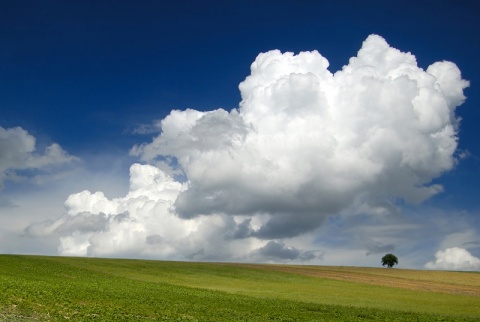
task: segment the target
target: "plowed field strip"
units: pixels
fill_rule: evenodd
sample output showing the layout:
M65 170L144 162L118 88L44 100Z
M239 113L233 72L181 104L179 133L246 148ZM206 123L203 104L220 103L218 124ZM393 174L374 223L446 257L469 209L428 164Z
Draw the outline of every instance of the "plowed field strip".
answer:
M419 280L412 278L385 276L374 274L369 274L365 272L360 273L348 271L329 270L324 268L320 269L313 269L308 267L304 267L272 265L251 265L252 268L276 271L314 277L338 280L359 283L407 289L412 290L436 292L454 294L459 294L480 297L480 287L473 285L461 285L444 282Z

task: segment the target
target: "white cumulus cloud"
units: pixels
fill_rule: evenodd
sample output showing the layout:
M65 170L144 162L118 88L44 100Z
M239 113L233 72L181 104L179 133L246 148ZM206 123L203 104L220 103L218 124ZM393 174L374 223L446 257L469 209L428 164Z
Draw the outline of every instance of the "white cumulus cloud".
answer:
M135 164L130 167L130 188L126 197L109 199L101 192L93 193L86 191L70 195L65 204L67 213L57 219L32 224L24 231L31 236L42 236L56 234L60 236L59 252L63 255L90 256L122 256L155 258L212 260L227 259L245 259L251 250L263 244L251 239L245 238L243 223L229 216L215 215L189 220L179 218L174 211L174 203L179 193L186 189L186 185L178 182L154 166ZM305 256L300 251L297 256Z
M474 256L467 250L463 248L453 247L438 251L435 255L436 260L428 263L424 265L428 269L447 270L457 270L476 271L480 270L480 259Z
M300 236L313 232L323 224L328 216L352 209L377 209L382 204L389 205L399 199L417 204L443 190L431 181L454 167L459 122L454 111L465 99L463 89L468 86L456 65L450 62L435 62L425 70L418 66L414 55L393 48L379 35L370 35L357 53L339 72L331 73L328 60L316 51L295 54L276 50L260 54L251 66L251 73L239 86L242 98L239 107L230 111L220 109L204 112L191 109L173 111L160 122L161 133L149 143L134 146L130 153L149 165L133 165L131 169L131 185L129 193L123 198L109 199L101 192L93 193L86 191L71 195L66 202L68 216L54 223L29 226L32 233L49 229L62 232L60 252L64 254L91 255L139 254L146 256L210 259L216 258L243 259L264 257L268 259L309 260L315 253L289 245ZM394 245L373 243L373 250L393 249ZM166 173L180 173L185 180L179 183ZM96 229L83 223L91 218L97 225Z
M333 75L328 69L328 61L317 52L285 53L276 50L260 54L251 67L251 74L240 85L242 101L238 110L202 112L192 110L174 111L161 122L162 133L150 143L134 147L131 153L152 164L159 157L171 156L186 174L190 187L181 193L175 204L177 213L184 218L190 218L203 214L223 213L237 215L268 214L271 219L254 232L260 237L273 238L290 237L315 228L320 225L326 215L336 213L353 203L355 199L401 198L409 202L420 202L442 190L441 186L430 184L431 180L454 167L458 122L454 113L456 107L464 101L463 90L469 83L461 79L460 72L452 62L439 62L432 64L426 71L418 67L414 56L390 47L382 37L373 34L366 39L356 57L351 58L348 65Z

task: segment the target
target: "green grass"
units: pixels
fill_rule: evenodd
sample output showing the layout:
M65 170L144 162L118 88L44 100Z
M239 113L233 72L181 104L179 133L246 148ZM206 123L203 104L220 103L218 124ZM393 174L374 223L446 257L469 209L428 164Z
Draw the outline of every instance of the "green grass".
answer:
M346 268L267 265L253 265L108 259L0 255L0 320L81 320L108 321L131 320L182 321L477 321L480 317L480 273L416 271L393 269ZM428 285L428 290L416 289L418 285L423 286Z

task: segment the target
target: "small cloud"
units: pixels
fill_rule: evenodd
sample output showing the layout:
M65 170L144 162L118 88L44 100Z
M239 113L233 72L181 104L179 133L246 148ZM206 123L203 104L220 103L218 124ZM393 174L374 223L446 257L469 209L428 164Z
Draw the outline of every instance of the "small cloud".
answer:
M462 160L465 159L470 158L472 155L470 151L468 150L459 150L457 154L458 159Z
M278 241L270 241L264 246L255 251L262 259L273 260L273 261L280 260L288 260L290 261L295 260L306 261L314 259L316 257L313 251L303 251L293 247L286 246L285 244L277 242Z
M381 244L376 243L368 246L366 255L368 256L374 254L380 254L392 252L395 248L396 247L392 244L383 245Z
M131 131L132 134L138 135L142 135L157 134L161 132L161 122L157 120L150 124L141 124L136 127L132 130Z
M465 248L454 247L439 251L435 254L436 260L425 264L425 268L429 269L448 270L456 270L473 271L480 270L480 259L474 256L468 251Z
M0 190L6 180L19 182L27 180L39 183L48 180L48 177L53 177L57 176L59 172L58 167L70 163L80 161L77 157L70 155L65 151L58 144L54 143L46 147L43 153L36 152L36 138L31 135L21 127L7 128L0 127Z

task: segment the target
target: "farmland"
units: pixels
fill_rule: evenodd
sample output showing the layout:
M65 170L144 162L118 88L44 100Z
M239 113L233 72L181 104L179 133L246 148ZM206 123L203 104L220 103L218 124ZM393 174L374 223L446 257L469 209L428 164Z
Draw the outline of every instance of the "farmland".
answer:
M450 272L392 269L347 267L243 264L223 263L198 263L138 260L33 256L0 255L0 320L21 321L91 320L96 321L128 320L199 321L477 321L480 317L480 274L475 272Z

